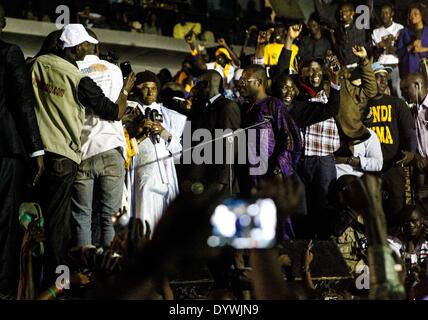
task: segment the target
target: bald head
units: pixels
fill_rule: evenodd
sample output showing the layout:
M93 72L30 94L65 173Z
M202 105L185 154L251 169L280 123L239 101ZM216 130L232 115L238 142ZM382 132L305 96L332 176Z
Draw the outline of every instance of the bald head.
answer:
M407 75L401 82L401 88L403 96L407 102L412 103L422 103L425 98L427 94L427 90L426 81L423 75L419 73L413 73Z
M199 81L206 81L207 83L207 88L208 92L207 93L209 98L210 98L220 93L221 93L222 89L223 80L220 74L220 73L215 70L208 70L203 74L199 77Z

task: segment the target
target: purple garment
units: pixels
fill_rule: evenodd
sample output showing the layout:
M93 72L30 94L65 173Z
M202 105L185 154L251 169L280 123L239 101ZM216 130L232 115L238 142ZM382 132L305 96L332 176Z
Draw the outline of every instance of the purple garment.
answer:
M419 71L420 62L422 58L428 57L428 52L424 53L413 53L407 51L407 46L413 43L416 39L416 35L414 31L406 25L400 32L397 43L399 62L400 77L403 79L408 73L414 73ZM428 47L428 28L424 26L421 35L420 39L423 47Z
M267 97L251 106L247 111L244 122L248 126L263 122L266 116L271 117L271 121L253 129L253 133L256 138L253 148L249 146L248 154L249 158L254 157L254 152L258 158L263 154L262 151L266 151L268 156L267 163L268 166L266 174L272 173L275 167L279 167L285 177L293 174L301 153L301 143L299 130L287 110L282 101L273 97ZM257 187L259 180L262 175L251 175L251 187ZM260 164L252 164L250 160L249 168L255 168ZM251 132L249 132L247 137L251 140Z

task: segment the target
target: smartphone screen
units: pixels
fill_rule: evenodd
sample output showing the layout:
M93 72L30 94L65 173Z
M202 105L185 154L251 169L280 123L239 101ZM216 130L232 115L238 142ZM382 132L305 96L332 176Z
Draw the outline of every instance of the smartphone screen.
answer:
M129 61L125 61L120 64L120 68L122 72L123 78L127 78L132 71L132 67Z
M207 242L210 247L220 247L228 245L238 249L269 248L275 245L277 217L277 210L274 201L271 199L245 200L243 199L229 199L216 207L211 217L212 233Z

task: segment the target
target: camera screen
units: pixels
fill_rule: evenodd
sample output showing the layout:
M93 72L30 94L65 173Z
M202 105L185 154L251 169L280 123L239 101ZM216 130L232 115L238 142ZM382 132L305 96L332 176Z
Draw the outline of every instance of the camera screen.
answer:
M229 245L237 249L266 248L272 247L275 242L277 215L275 203L270 199L258 199L253 201L240 199L229 199L216 207L211 217L212 233L207 242L210 247L220 247Z

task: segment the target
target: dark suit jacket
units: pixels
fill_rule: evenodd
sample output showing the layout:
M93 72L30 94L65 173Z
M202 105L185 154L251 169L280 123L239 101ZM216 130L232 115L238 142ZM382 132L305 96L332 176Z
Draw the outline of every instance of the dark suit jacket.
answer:
M241 116L239 106L233 101L222 96L221 96L204 108L196 122L196 126L192 125L193 129L203 128L209 130L211 133L213 138L215 138L215 130L220 129L224 130L227 129L236 130L240 128L241 124ZM213 159L213 165L208 165L203 168L200 168L200 179L205 181L206 185L212 185L217 183L226 185L222 191L229 193L230 166L226 162L226 150L227 146L226 139L223 139L223 164L214 164L216 152L215 143L212 144ZM238 139L235 139L234 154L234 165L232 167L233 193L239 192L239 189L235 172L237 161L238 147L237 143Z
M18 46L4 42L0 40L0 157L14 157L27 158L30 153L39 150L43 150L43 146L38 127L35 112L35 101L29 74L26 67L24 57L22 52Z

